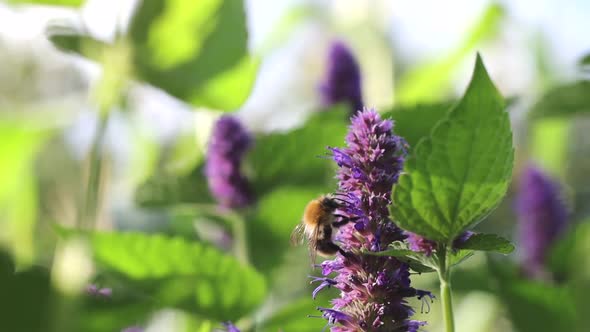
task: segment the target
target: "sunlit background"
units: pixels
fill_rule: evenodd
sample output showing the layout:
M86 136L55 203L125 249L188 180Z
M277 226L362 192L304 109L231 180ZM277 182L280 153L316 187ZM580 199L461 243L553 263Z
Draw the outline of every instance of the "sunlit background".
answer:
M583 58L590 54L590 1L581 0L559 1L442 1L334 0L330 1L212 0L112 0L0 1L0 238L6 263L29 275L0 282L0 308L11 308L13 331L118 331L137 324L149 331L208 331L222 328L221 322L232 320L245 331L321 331L326 321L306 317L337 292L312 302L308 277L311 273L305 248L289 248L288 240L306 202L329 188L297 186L289 181L273 183L272 194L260 197L260 209L243 217L211 212L208 190L201 171L211 127L222 112L232 112L256 135L281 135L298 129L324 108L317 88L326 68L328 48L335 39L347 43L360 64L364 103L383 113L396 109L454 100L462 94L471 74L476 52L480 53L495 84L509 103L516 148L515 186L521 169L532 161L562 184L563 200L570 211L571 229L590 214L590 135L590 90ZM253 283L265 284L251 295L228 277L226 290L206 283L172 282L150 294L147 280L133 289L101 269L93 259L93 245L110 260L118 239L101 238L94 242L73 234L75 228L160 233L207 244L240 259L240 249L227 243L227 237L241 238L249 250ZM514 319L528 302L515 304L517 315L485 278L489 257L478 253L456 272L455 296L457 331L534 331ZM498 233L515 241L514 185L501 205L479 229ZM428 320L427 331L442 331L438 301L428 308L415 301L419 319ZM174 296L184 287L197 287L197 306L175 305ZM232 303L233 297L252 296L251 300L217 311L214 306L207 307L207 296L220 297ZM80 295L90 282L112 289L112 296L87 299ZM436 276L423 274L412 279L418 287L438 292ZM26 303L27 297L39 306L14 305L3 295L5 291ZM216 260L187 260L186 264L204 270ZM282 148L277 144L267 160L281 159ZM19 287L28 288L27 278L39 280L30 291L20 293ZM255 163L246 166L245 173L256 179ZM499 260L518 262L519 251ZM31 317L30 325L23 325L19 317ZM183 259L168 253L159 259ZM159 249L145 247L146 256ZM305 146L298 145L301 154L309 153ZM128 264L136 259L129 253ZM343 136L331 140L343 142Z

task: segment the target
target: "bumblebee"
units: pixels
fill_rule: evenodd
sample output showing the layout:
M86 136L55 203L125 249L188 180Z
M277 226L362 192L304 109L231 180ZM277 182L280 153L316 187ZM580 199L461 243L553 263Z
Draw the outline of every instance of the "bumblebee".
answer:
M314 265L317 254L324 257L333 255L339 252L343 253L342 249L333 242L333 237L334 229L347 223L349 220L336 221L335 211L338 210L340 199L330 196L322 196L311 201L306 205L301 222L296 226L291 235L291 245L298 245L302 244L305 237L307 238L309 246L311 260Z

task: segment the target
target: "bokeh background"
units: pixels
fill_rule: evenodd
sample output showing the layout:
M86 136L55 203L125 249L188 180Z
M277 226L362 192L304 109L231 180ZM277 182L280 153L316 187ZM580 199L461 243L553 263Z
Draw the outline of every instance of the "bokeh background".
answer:
M454 273L457 331L586 331L588 319L579 313L590 290L587 253L590 229L584 221L590 214L590 82L590 37L590 2L582 0L558 1L478 1L234 0L60 0L0 1L0 243L3 249L0 285L0 316L8 331L119 331L134 325L150 331L212 331L231 320L244 331L320 331L326 321L307 317L338 294L330 291L313 302L308 277L311 272L306 249L289 247L289 234L299 220L306 201L335 189L334 166L324 156L326 145L342 146L346 127L346 105L324 106L318 88L326 69L330 45L337 39L348 45L360 64L364 104L398 120L398 133L419 139L433 119L420 109L450 105L464 92L478 51L496 85L508 102L516 149L515 179L503 203L477 229L513 239L518 250L510 256L476 254ZM530 281L519 274L518 221L514 206L521 170L533 163L561 185L559 199L569 211L568 225L549 264L554 278ZM212 126L221 114L232 112L256 138L255 146L244 164L244 173L253 181L257 203L246 211L217 210L202 171ZM417 315L428 322L427 331L442 331L438 301L428 308L416 300ZM419 288L439 291L434 275L415 275L413 281ZM89 283L110 289L110 295L88 294Z

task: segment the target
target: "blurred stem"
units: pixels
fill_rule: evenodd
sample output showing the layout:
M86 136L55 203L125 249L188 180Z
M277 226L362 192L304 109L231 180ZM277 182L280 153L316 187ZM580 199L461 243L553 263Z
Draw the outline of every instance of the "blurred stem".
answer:
M440 284L441 302L442 308L445 327L445 332L454 332L454 321L452 303L451 278L450 268L447 261L447 250L446 245L440 245L438 252L438 258L439 262L438 273Z
M89 155L89 168L83 205L80 210L79 219L79 226L82 228L91 229L95 226L97 217L100 197L99 198L102 169L102 159L103 143L106 131L108 120L107 112L101 112L99 114L99 119Z
M248 252L246 231L245 222L244 218L234 213L234 217L231 218L233 235L233 244L232 249L236 257L239 261L245 265L249 265L249 257Z

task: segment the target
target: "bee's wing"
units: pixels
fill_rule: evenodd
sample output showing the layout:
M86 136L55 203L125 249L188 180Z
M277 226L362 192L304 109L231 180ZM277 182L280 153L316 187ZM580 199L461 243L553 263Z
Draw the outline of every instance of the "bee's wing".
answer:
M305 226L303 223L299 223L292 232L290 237L290 241L291 245L300 245L303 243L305 231Z
M320 227L315 227L313 231L313 233L309 240L309 250L310 260L312 264L312 268L314 265L315 267L318 248L318 240L320 236Z

